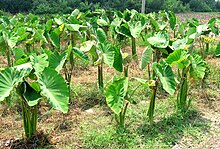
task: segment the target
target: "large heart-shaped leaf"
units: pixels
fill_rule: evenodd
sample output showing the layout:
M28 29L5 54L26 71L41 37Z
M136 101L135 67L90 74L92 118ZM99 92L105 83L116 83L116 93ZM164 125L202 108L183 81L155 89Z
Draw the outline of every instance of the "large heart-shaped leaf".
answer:
M62 68L65 62L67 57L67 53L65 52L64 52L60 54L56 51L54 53L50 55L49 60L49 67L54 68L57 72L61 72L60 71Z
M48 56L46 54L42 54L37 56L36 55L32 55L30 56L30 60L32 64L36 74L40 74L44 69L46 66L47 68L49 64L48 60Z
M182 39L178 39L172 43L172 47L174 50L181 49L185 49L186 45L188 41L188 38L184 38Z
M123 70L123 60L122 55L120 49L120 48L115 47L114 49L115 49L114 61L113 66L117 71L122 72Z
M25 75L25 70L20 70L20 71L15 68L7 68L2 71L0 71L0 101L2 101L7 97L11 94L10 93L13 89L15 87L21 82L22 82Z
M116 80L110 84L106 92L106 100L108 105L115 114L119 114L121 111L123 107L124 103L124 97L126 96L128 87L128 78L121 78L123 79Z
M128 22L129 29L131 34L133 38L138 38L143 28L141 21L136 21L138 22Z
M169 42L169 36L167 32L158 32L155 36L148 38L147 41L153 46L159 48L166 48L168 46Z
M51 42L53 45L54 46L59 49L60 47L60 36L61 32L59 28L55 28L57 29L54 29L51 33L49 37L50 37Z
M166 62L172 66L177 65L179 69L180 67L180 69L184 67L185 67L185 62L184 62L185 60L188 61L189 54L187 54L187 52L185 50L179 49L177 50L176 50L167 57Z
M107 38L106 34L104 30L100 28L98 28L96 32L97 35L96 36L97 40L102 43L104 43L107 39Z
M193 55L195 56L191 56L191 61L192 69L190 71L190 76L194 78L200 78L202 79L204 77L206 68L206 63L202 58L202 57L198 55Z
M171 67L166 63L162 59L159 64L157 63L153 63L152 68L153 66L153 69L159 78L161 83L162 83L163 89L171 95L173 95L176 89L176 85L175 76L173 72Z
M100 43L98 44L98 48L101 52L101 54L103 57L103 59L104 63L110 66L113 66L114 60L114 53L115 51L111 44L106 42L107 43Z
M38 82L40 85L41 90L41 94L45 96L48 100L51 105L56 109L62 111L63 113L67 113L68 111L69 95L69 91L64 79L63 78L58 72L51 68L48 67L44 69L44 71L38 77Z
M142 70L148 65L151 59L152 53L152 48L148 47L146 47L145 50L144 50L141 58L140 67Z

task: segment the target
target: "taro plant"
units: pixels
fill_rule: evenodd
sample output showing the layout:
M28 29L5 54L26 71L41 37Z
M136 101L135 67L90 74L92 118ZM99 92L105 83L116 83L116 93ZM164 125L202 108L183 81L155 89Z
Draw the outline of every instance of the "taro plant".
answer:
M96 31L96 33L95 37L97 42L93 41L87 41L83 43L80 49L85 52L87 52L91 55L93 63L98 66L98 85L100 90L102 90L104 89L103 76L103 65L106 64L111 67L113 66L114 62L114 56L115 50L112 45L107 39L107 38L106 34L104 30L100 28L99 27Z
M123 14L119 12L117 12L117 17L113 20L111 24L112 31L113 35L115 32L116 36L115 38L118 40L117 38L127 38L131 39L132 47L131 46L132 51L132 55L133 57L137 57L136 45L136 41L139 36L140 38L141 33L144 29L146 26L146 24L147 22L140 19L139 20L140 15L137 11L133 10L129 11L130 10L125 10Z
M190 55L187 50L181 49L177 49L167 57L166 62L171 66L176 66L177 70L178 87L177 100L177 105L178 109L182 112L186 112L190 106L191 100L192 99L188 100L187 99L189 88L189 84L190 80L194 80L194 83L196 79L202 79L204 76L205 75L206 63L202 58L201 56L197 55Z
M16 89L18 95L20 100L22 111L23 126L24 128L26 139L31 139L33 135L35 135L37 131L37 115L40 99L45 98L48 100L52 107L63 112L64 113L68 113L69 91L66 83L63 78L58 72L62 67L63 63L54 63L53 56L48 59L48 57L45 53L40 55L31 55L26 59L26 63L12 67L7 68L1 71L0 72L0 101L2 101L7 97L8 97L13 89ZM57 55L55 53L51 55Z
M127 94L128 88L128 77L124 77L119 79L113 78L113 80L111 84L108 87L106 91L106 101L108 105L115 114L115 119L116 121L118 126L123 128L125 124L125 116L128 106L129 102Z
M149 76L149 80L144 81L144 82L148 82L151 90L152 90L149 107L148 114L150 122L151 123L153 122L153 118L155 106L156 96L157 90L159 83L160 82L161 82L163 89L171 95L173 95L176 89L176 84L174 76L172 69L164 60L160 60L163 54L168 54L168 51L165 49L168 47L169 43L169 37L167 32L163 31L157 33L153 36L147 39L151 46L148 46L144 51L142 55L140 64L141 69L144 69L150 62L152 56L152 75L150 69L148 69ZM144 84L143 81L140 82Z

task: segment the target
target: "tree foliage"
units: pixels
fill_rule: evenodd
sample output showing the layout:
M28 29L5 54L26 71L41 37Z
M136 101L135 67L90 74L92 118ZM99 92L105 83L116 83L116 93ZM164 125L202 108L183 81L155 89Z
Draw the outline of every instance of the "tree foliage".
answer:
M108 1L100 0L1 0L0 3L0 9L4 11L12 13L25 12L31 12L37 14L46 14L65 13L69 13L76 8L82 11L93 10L101 8L113 10L118 10L122 11L126 9L134 9L140 12L141 10L141 0L106 0ZM194 11L206 12L211 11L219 11L220 9L219 2L214 0L146 0L146 12L150 12L162 10L170 10L176 12L182 12L191 10Z

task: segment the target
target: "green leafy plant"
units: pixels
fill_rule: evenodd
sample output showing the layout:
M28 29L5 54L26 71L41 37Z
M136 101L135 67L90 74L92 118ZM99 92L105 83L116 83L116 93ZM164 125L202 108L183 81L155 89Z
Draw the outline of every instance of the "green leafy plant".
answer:
M14 67L10 67L0 71L0 101L3 101L7 97L8 97L13 89L16 89L20 99L22 110L22 116L26 139L31 139L32 136L36 134L37 117L38 105L41 99L45 97L54 108L63 112L63 113L67 113L68 111L69 91L64 79L57 71L62 67L63 63L52 64L48 61L48 57L45 53L40 55L30 55L28 62Z
M178 70L177 72L178 72L177 77L179 82L178 85L177 104L178 109L182 111L183 112L187 111L190 105L191 101L192 100L188 100L187 102L187 98L189 87L189 79L198 79L198 78L202 79L204 76L205 75L206 63L202 58L201 56L197 55L190 55L187 50L179 49L177 50L176 50L168 56L166 62L171 66L176 66Z

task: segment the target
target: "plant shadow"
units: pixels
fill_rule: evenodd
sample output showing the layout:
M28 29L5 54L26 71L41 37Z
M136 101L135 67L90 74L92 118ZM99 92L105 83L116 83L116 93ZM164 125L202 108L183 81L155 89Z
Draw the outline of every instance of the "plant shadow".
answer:
M24 138L12 141L10 144L10 149L29 149L40 148L49 149L53 149L52 145L49 140L47 135L43 134L43 132L39 132L35 135L29 140L24 139Z
M196 135L194 131L195 130L199 133L203 132L208 132L210 128L209 124L210 120L203 118L200 113L194 110L190 110L185 114L183 115L176 113L173 114L168 117L164 118L157 122L156 121L153 125L147 124L137 127L137 131L145 140L146 141L154 141L157 139L161 140L164 144L171 146L174 146L184 136L185 131L191 131L192 135Z

